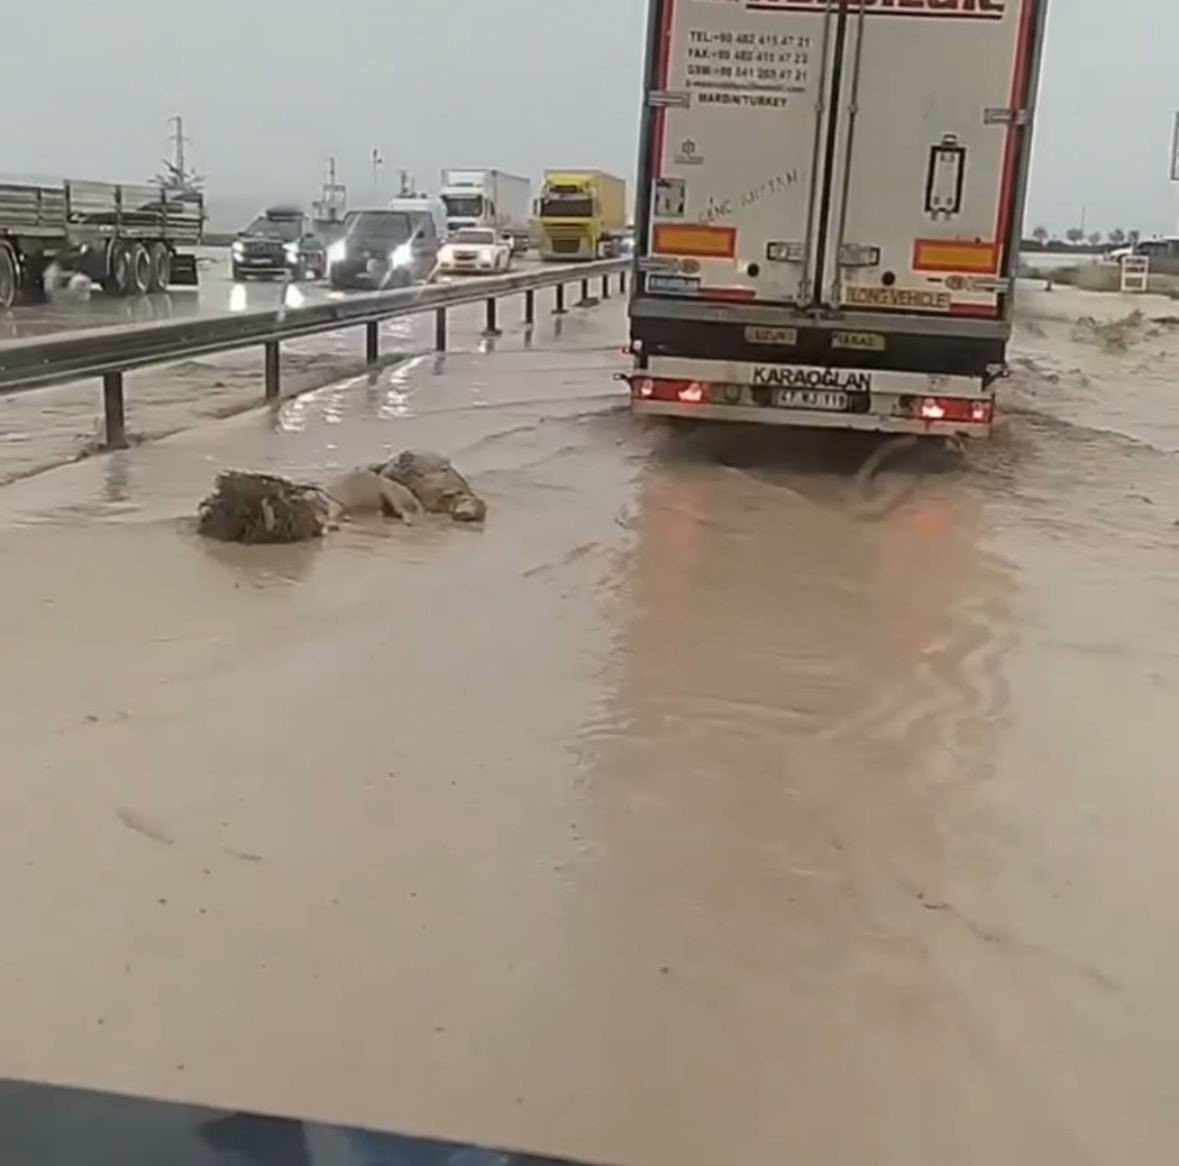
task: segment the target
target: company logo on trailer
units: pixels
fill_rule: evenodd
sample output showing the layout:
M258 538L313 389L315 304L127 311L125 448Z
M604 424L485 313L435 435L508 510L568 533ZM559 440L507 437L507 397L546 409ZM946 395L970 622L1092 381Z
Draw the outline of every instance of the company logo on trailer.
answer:
M751 384L756 387L819 389L830 389L857 392L869 392L873 386L871 373L860 371L791 366L755 366L752 371Z
M1001 20L1006 12L1008 0L865 0L864 6L867 14L919 17L937 17L985 20ZM813 12L828 8L828 0L747 0L746 9L757 11ZM859 0L851 0L849 7L855 14L859 9Z

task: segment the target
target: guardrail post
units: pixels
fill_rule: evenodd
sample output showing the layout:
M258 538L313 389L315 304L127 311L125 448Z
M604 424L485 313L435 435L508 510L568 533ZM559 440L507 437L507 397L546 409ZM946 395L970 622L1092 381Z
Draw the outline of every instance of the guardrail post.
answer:
M447 310L444 306L436 309L435 318L435 350L439 352L445 351L447 347Z
M627 290L627 272L624 268L619 275L619 289L621 294L626 294Z
M610 284L609 274L606 274L601 277L601 298L605 300L610 298L610 293L609 282Z
M109 450L127 449L123 381L123 372L117 371L103 374L104 423L105 429L105 448Z
M371 365L377 364L379 357L379 325L377 321L371 321L366 324L366 364Z
M535 322L535 294L534 290L530 289L525 292L524 320L525 326L532 326Z
M556 286L556 303L554 311L554 315L562 315L566 314L565 297L565 285L559 282Z
M584 306L590 299L590 280L584 277L581 281L581 302Z
M496 336L501 334L498 328L497 315L497 302L495 297L489 297L486 302L486 322L484 335L489 337Z
M280 358L279 343L275 341L268 341L264 343L265 391L265 400L270 401L277 400L280 394Z

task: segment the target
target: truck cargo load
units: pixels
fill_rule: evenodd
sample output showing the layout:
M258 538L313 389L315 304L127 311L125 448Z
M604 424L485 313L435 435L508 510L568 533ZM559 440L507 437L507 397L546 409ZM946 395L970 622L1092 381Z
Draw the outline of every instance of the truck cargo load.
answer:
M637 220L637 280L631 303L632 405L638 413L939 435L990 433L996 385L1004 370L1047 0L651 0Z
M513 249L518 252L526 249L529 241L531 198L531 183L529 179L508 174L499 170L452 170L442 171L440 197L446 208L448 231L452 233L465 228L487 228L512 241Z
M195 285L198 277L195 255L178 249L200 243L206 218L200 194L182 196L162 185L123 185L83 181L31 182L0 180L0 308L10 307L22 292L34 297L41 292L44 273L55 263L86 275L111 295L134 295L165 290L170 284Z
M627 197L625 180L598 170L547 170L537 206L541 259L551 261L587 261L621 255L626 232Z

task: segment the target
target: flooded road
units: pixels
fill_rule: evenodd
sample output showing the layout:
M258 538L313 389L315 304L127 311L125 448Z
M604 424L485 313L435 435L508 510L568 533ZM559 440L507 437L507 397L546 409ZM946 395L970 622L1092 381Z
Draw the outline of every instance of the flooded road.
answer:
M132 442L158 437L257 406L263 392L263 354L260 346L135 371L127 375L127 428ZM12 396L0 396L0 485L91 454L102 448L101 382L93 379ZM357 327L287 342L282 347L283 393L299 393L337 380L364 368L364 332ZM380 325L380 341L384 362L393 363L412 355L433 351L433 315L390 319ZM483 307L470 306L451 310L449 343L456 350L476 351L482 346ZM280 284L250 283L223 288L231 295L240 290L250 308L279 307L282 288ZM347 295L312 285L287 288L287 305L295 307L319 297ZM510 332L522 319L522 296L501 301L501 328ZM50 309L35 312L34 321L47 325L58 317ZM537 311L544 313L554 293L540 292Z
M196 247L199 266L199 287L174 287L166 293L126 298L94 292L87 301L23 305L9 311L0 311L0 342L25 339L93 327L143 323L229 313L293 307L342 299L358 293L333 290L326 281L301 281L285 286L281 279L253 279L235 282L230 275L228 248ZM512 270L536 269L541 265L533 257L516 257Z
M1128 307L1061 290L1028 296L1000 433L959 460L911 458L857 484L870 445L724 429L680 437L633 423L614 382L624 324L617 304L445 357L421 356L285 403L9 485L0 492L1 635L8 651L0 719L9 759L0 792L5 838L0 1073L346 1121L637 1166L711 1166L717 1162L1106 1164L1171 1162L1179 1137L1179 911L1172 715L1179 686L1179 415L1170 383L1179 367L1179 332L1148 317L1113 335L1076 319ZM218 469L232 464L314 477L411 445L451 455L492 505L487 528L350 526L315 548L202 546L186 521Z
M225 312L278 308L283 304L284 290L281 280L256 280L234 283L229 272L229 252L227 248L200 247L195 249L199 266L199 287L173 287L167 293L130 297L107 295L97 290L84 302L69 302L28 304L0 313L0 341L15 340L90 327L129 324L212 315ZM308 302L322 302L333 294L325 283L301 282L295 284L296 294Z

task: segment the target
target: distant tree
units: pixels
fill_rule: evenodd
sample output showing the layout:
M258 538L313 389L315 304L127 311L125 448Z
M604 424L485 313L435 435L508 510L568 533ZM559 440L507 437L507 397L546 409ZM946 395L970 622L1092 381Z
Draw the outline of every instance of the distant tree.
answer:
M1141 232L1136 229L1131 229L1127 235L1127 239L1130 245L1136 246L1140 240L1141 236Z
M1066 234L1066 238L1072 245L1080 244L1084 239L1084 232L1082 228L1078 227L1074 227L1067 230Z
M1126 232L1120 228L1116 228L1110 232L1108 238L1110 243L1115 247L1119 247L1125 244L1127 237Z
M1089 237L1089 243L1096 248L1102 244L1104 237L1103 233L1100 231L1093 231Z
M1042 246L1051 238L1048 230L1045 226L1041 225L1035 228L1032 234L1033 239Z

